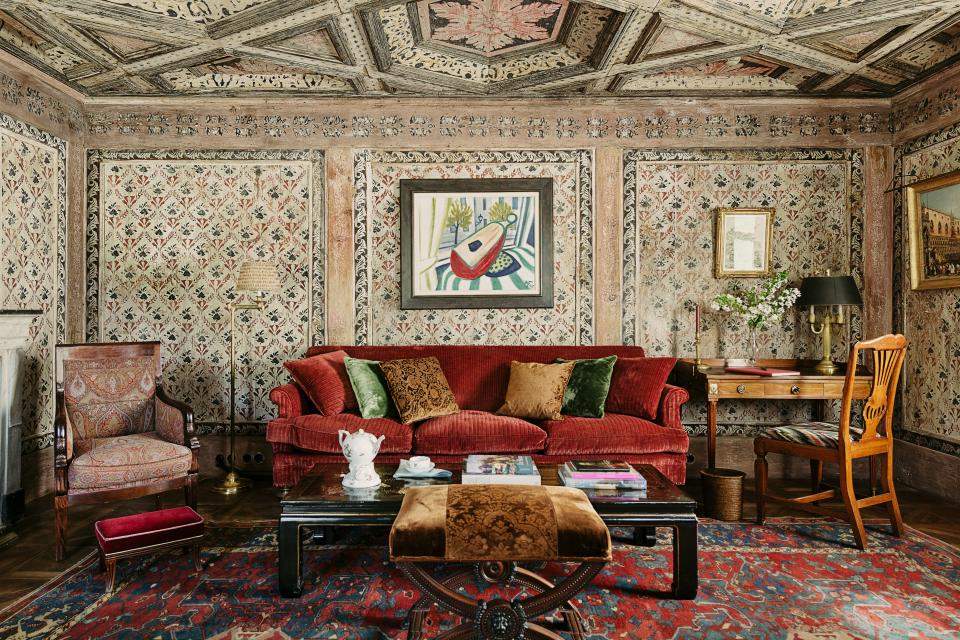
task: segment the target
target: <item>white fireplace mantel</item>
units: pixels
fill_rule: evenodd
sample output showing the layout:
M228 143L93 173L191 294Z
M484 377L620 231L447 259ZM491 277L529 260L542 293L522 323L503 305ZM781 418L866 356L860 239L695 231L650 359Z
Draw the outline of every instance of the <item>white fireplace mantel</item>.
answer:
M23 491L21 485L21 408L22 350L28 345L31 325L40 312L36 311L16 311L0 310L0 533L9 528L22 512L23 504Z

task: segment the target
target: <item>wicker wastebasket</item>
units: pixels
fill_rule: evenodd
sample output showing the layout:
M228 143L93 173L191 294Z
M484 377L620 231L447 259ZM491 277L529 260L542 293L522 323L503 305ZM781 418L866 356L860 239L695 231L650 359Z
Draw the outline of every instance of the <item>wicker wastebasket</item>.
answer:
M742 513L742 503L743 483L746 473L737 470L718 468L701 469L705 516L725 521L736 521L741 519Z

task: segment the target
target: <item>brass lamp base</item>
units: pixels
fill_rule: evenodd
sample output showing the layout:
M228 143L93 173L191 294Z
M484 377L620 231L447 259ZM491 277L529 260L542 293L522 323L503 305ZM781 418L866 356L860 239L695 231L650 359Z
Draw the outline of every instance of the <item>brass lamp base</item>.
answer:
M815 366L815 370L819 373L823 375L832 375L837 374L838 368L831 360L827 359L823 359Z
M244 489L249 488L252 484L250 480L242 477L235 471L230 471L222 482L217 484L212 487L213 491L228 495L237 493Z

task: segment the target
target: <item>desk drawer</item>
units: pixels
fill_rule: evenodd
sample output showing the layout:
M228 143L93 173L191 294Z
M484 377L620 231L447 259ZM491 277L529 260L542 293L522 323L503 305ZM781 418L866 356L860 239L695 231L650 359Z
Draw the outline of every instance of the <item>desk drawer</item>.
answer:
M770 381L765 383L765 393L767 397L823 398L825 383L782 380L774 382Z
M728 398L744 397L761 398L765 396L765 383L761 381L753 382L717 382L715 392L712 387L709 394L711 397ZM711 387L715 386L711 384Z

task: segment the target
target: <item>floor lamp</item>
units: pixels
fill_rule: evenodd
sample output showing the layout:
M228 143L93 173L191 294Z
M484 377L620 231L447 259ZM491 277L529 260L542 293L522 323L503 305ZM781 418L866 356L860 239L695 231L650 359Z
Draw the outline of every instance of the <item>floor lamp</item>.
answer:
M235 462L236 418L235 393L236 369L236 311L241 310L263 310L265 306L265 294L282 291L280 280L275 264L259 261L247 261L241 264L235 287L236 292L250 291L255 293L254 301L250 303L231 302L229 306L230 318L229 324L230 332L229 358L230 362L230 409L229 452L227 462L228 473L224 480L213 487L214 491L225 494L233 494L251 485L250 480L240 476L236 469Z

